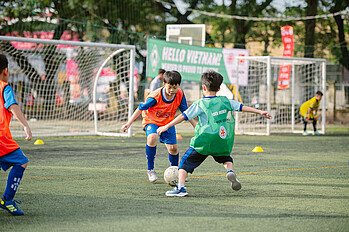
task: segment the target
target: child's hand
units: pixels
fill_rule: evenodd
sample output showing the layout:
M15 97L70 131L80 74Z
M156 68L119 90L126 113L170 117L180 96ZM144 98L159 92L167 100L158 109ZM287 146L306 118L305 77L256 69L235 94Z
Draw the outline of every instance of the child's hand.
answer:
M127 124L126 124L122 126L121 129L122 132L126 132L127 130L128 129L129 129L131 125Z
M261 113L261 117L262 116L265 118L270 119L273 117L266 111L261 111L260 115Z
M162 133L168 130L169 129L165 126L161 127L160 126L157 130L157 134L160 135L162 134L160 133Z
M24 127L24 130L26 134L27 135L25 139L29 141L30 140L32 139L32 133L29 127Z

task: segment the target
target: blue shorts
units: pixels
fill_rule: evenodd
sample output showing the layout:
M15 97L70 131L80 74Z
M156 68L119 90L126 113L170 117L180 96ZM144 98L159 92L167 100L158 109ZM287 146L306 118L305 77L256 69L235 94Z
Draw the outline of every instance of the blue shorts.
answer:
M0 170L2 169L5 171L11 167L12 166L18 165L20 166L29 162L28 158L25 156L21 149L18 149L4 156L1 156L0 159Z
M176 133L175 126L172 126L166 131L162 133L159 137L159 141L162 143L173 145L173 144L177 144ZM146 125L144 129L145 129L146 135L147 136L154 133L157 133L157 129L160 127L154 124L149 124L147 125Z
M198 167L208 156L209 155L203 155L197 152L194 148L190 147L186 152L182 158L180 164L179 169L183 169L188 172L191 173L193 173L194 169ZM224 164L226 162L232 162L233 164L233 160L231 156L212 156L216 162Z

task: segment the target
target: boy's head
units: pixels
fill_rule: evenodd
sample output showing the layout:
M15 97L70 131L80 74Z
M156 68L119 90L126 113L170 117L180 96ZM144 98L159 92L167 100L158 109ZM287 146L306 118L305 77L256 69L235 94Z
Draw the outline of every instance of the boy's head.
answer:
M160 68L158 71L158 74L163 74L167 71L165 70Z
M316 100L321 101L322 96L324 95L321 91L317 91L315 97Z
M315 99L320 101L322 99L323 93L321 91L317 91L316 94L315 98L317 98Z
M158 71L158 78L161 80L163 80L163 76L166 71L166 70L160 68Z
M223 76L217 72L213 71L209 71L202 74L201 80L202 84L206 86L207 91L209 91L218 92L223 81Z
M177 92L180 86L181 82L181 76L179 72L175 71L166 71L164 74L164 84L165 92L168 97L173 97Z
M0 80L7 82L8 80L8 74L7 76L8 68L8 62L7 58L4 54L0 54Z
M164 74L164 82L165 84L176 85L180 85L181 83L181 78L182 80L180 73L176 71L166 71Z

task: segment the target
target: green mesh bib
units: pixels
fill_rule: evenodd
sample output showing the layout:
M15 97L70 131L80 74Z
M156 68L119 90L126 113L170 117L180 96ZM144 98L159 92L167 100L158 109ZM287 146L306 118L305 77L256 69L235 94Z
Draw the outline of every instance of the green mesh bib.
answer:
M235 128L235 119L234 119L231 105L229 101L226 97L216 97L212 98L207 98L201 99L195 102L206 114L208 119L208 123L201 127L201 120L199 117L199 121L195 128L195 136L191 140L190 146L194 148L198 152L203 155L222 156L227 156L231 153L233 146L234 142Z

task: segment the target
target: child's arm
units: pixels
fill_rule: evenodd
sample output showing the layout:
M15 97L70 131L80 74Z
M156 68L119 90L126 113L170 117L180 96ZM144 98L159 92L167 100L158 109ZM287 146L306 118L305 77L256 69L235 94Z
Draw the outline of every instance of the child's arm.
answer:
M314 116L314 117L317 121L319 116L317 113L318 111L318 107L316 107L314 111L315 111Z
M266 111L262 111L251 107L245 106L243 106L242 109L243 112L250 112L254 113L259 114L265 118L270 119L273 117Z
M127 130L137 118L141 113L142 112L141 110L137 108L134 112L131 117L126 124L121 127L121 131L124 132L128 131Z
M191 120L188 120L191 124L193 127L194 129L197 123L194 119L189 119Z
M305 121L308 121L310 119L310 115L313 109L311 108L313 107L309 107L305 116Z
M26 134L26 140L31 140L32 136L32 133L30 128L19 107L17 104L14 104L9 107L9 111L13 112L12 113L18 120L22 125Z
M174 120L173 120L169 123L164 126L158 128L157 131L158 135L162 134L161 133L166 131L171 127L180 123L185 120L185 116L184 118L183 114L178 115Z
M179 108L182 113L188 109L186 98L184 94L183 93L183 97L181 103L178 108ZM196 125L196 121L193 119L189 119L191 120L188 120L191 124L193 127L194 129Z

